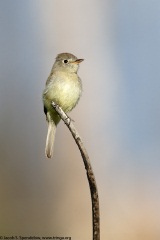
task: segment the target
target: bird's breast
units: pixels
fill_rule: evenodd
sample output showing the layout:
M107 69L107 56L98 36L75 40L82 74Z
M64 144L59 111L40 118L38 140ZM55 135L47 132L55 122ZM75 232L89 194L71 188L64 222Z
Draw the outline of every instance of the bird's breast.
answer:
M65 112L68 112L72 110L78 102L79 99L81 95L82 89L81 81L77 74L73 73L68 74L64 73L60 73L53 76L53 77L48 84L47 84L44 98L46 99L46 103L47 105L51 103L51 101L53 101L57 103Z

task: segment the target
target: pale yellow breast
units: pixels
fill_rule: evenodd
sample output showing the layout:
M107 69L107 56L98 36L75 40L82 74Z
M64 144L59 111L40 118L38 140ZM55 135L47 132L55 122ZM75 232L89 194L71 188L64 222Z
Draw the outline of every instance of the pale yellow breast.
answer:
M78 101L81 95L82 89L81 81L77 74L73 73L60 72L56 72L56 74L53 74L44 91L43 99L44 97L44 103L48 110L48 108L50 108L51 101L53 101L60 105L65 112L69 112L70 111L74 108Z

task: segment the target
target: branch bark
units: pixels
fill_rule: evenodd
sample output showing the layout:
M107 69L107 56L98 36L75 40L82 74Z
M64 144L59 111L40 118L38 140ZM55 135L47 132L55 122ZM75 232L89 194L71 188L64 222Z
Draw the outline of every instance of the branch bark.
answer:
M52 101L52 105L53 107L56 111L67 126L69 129L81 153L81 154L85 167L88 180L90 189L92 206L92 222L93 236L93 240L100 240L100 219L99 202L98 191L94 174L89 158L88 154L81 139L79 134L78 133L71 120L64 112L60 107L60 106L53 102Z

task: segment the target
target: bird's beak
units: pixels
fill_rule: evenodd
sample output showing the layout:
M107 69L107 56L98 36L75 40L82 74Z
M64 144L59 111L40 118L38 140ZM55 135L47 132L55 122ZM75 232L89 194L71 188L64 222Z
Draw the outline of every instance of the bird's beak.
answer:
M75 64L78 64L82 62L83 61L85 60L83 59L78 59L73 62L71 63Z

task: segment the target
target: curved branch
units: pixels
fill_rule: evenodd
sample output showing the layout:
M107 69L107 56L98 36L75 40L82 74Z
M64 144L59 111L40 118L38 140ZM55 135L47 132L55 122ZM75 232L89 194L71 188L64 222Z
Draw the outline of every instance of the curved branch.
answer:
M87 176L89 184L91 196L92 206L92 218L93 236L93 240L100 240L100 221L99 202L98 191L94 174L92 168L89 158L88 154L80 137L70 118L66 115L62 109L56 103L52 102L52 105L53 107L56 111L67 126L69 129L81 153L82 158L85 166Z

